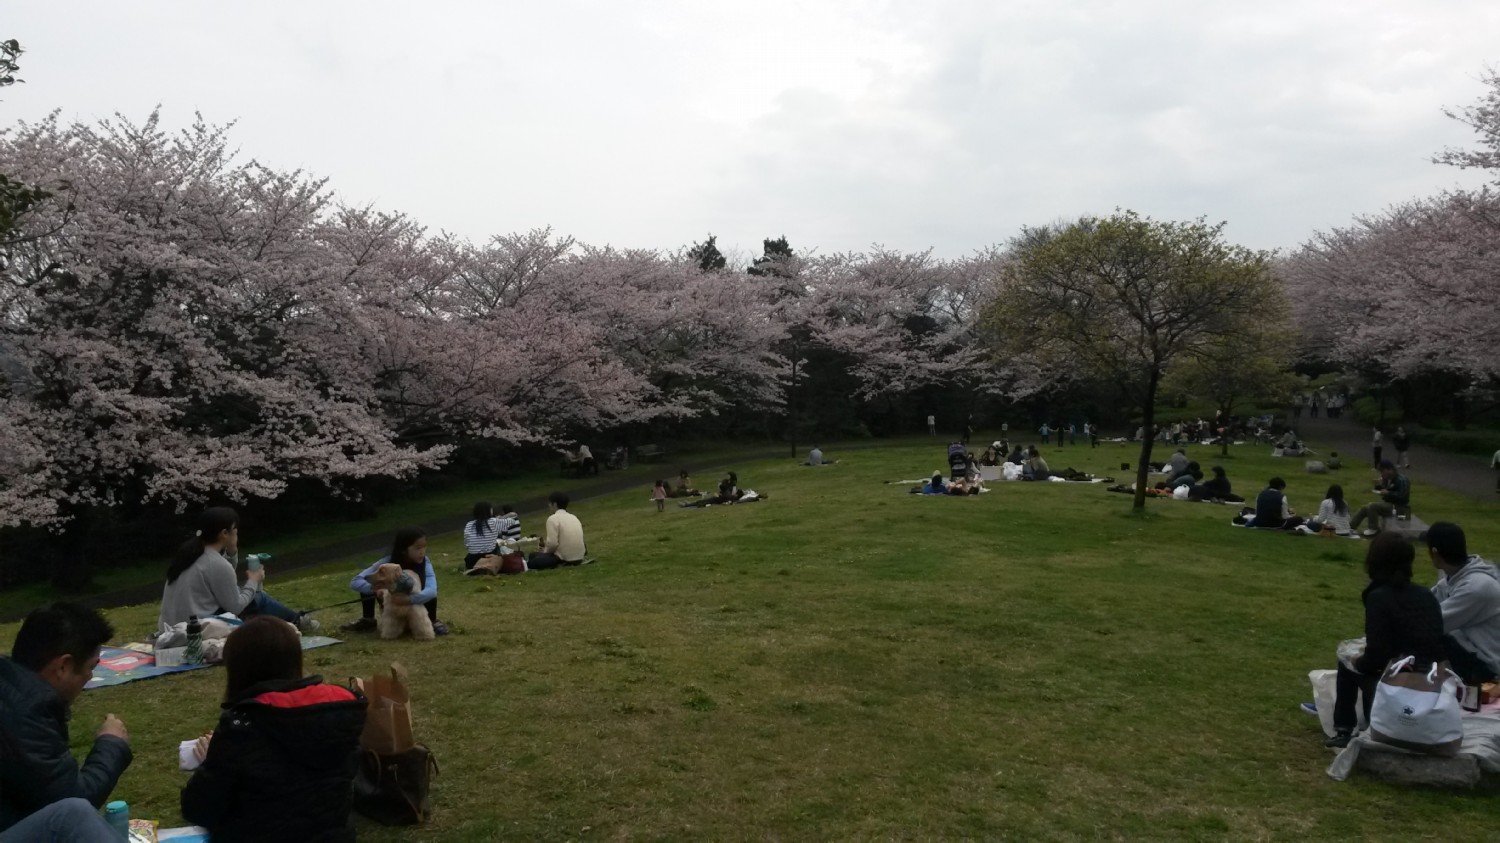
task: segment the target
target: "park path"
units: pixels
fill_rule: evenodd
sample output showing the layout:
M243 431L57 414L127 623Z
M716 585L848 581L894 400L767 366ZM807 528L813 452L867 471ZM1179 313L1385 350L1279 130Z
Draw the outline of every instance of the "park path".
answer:
M1490 501L1500 500L1496 492L1496 471L1490 468L1490 457L1448 453L1414 443L1407 454L1412 468L1403 472L1411 478L1478 499ZM1304 411L1303 418L1294 424L1302 438L1323 456L1330 451L1338 451L1347 466L1370 465L1372 460L1372 429L1349 418L1329 419L1324 416L1310 419ZM1392 426L1385 432L1382 458L1396 461L1396 453L1391 441Z
M376 558L387 552L393 527L384 528L353 538L276 555L274 564L277 575L312 567L337 559L359 555ZM153 582L112 591L68 598L86 606L101 609L155 602L161 600L162 582ZM638 476L611 476L605 473L596 482L572 488L569 496L576 502L641 487L644 481ZM727 462L754 461L781 458L791 459L785 446L747 452L728 459L720 458L707 462L674 463L674 467L684 468L695 474L722 466ZM415 525L431 536L461 531L469 519L467 515L456 514ZM517 500L514 505L522 516L536 515L547 509L546 494ZM0 624L21 620L25 613L3 612L0 616ZM837 450L841 451L872 447L870 443L839 445Z

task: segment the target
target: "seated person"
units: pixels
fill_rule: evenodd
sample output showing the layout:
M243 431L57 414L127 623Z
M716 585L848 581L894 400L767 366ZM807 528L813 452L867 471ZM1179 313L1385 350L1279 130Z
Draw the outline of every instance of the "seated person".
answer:
M227 637L224 647L226 689L222 715L215 730L199 740L195 753L201 763L180 793L181 814L188 822L207 828L216 843L257 840L354 840L351 787L360 763L360 738L366 720L367 700L343 687L323 683L319 676L304 677L301 641L295 629L285 622L265 616L250 619Z
M1342 468L1342 461L1337 451L1332 451L1325 463L1329 470L1337 470Z
M492 506L489 502L479 502L474 505L470 522L466 523L463 532L466 554L464 561L464 570L470 570L480 558L499 552L499 540L503 525L502 520L496 517Z
M1049 479L1051 475L1048 465L1035 446L1029 448L1027 460L1025 464L1026 472L1023 478L1035 481L1044 481Z
M815 446L810 450L807 461L803 465L814 466L837 464L838 460L834 459L826 459L820 447Z
M569 495L560 491L554 491L549 496L549 508L551 512L546 522L544 543L539 551L528 560L528 567L532 570L545 570L562 566L576 566L584 563L587 559L583 528L579 519L567 511L570 501Z
M1194 487L1193 491L1195 499L1204 500L1211 500L1228 501L1235 497L1232 493L1232 487L1222 466L1213 466L1211 469L1213 476Z
M1016 465L1023 465L1026 461L1026 454L1021 445L1017 444L1011 452L1006 461Z
M1277 447L1287 452L1296 452L1300 451L1300 444L1297 439L1295 432L1289 428L1277 442Z
M628 467L628 450L624 445L619 445L612 450L606 461L605 466L606 470L622 470Z
M1185 448L1178 448L1168 459L1163 465L1161 469L1170 479L1180 475L1186 471L1190 462L1185 452Z
M1195 461L1189 461L1182 471L1168 474L1167 479L1157 484L1157 488L1174 489L1181 485L1191 486L1202 478L1201 466Z
M979 465L989 467L998 466L1001 461L1001 454L999 448L1000 443L996 442L984 450L979 458Z
M1382 460L1378 465L1382 479L1376 483L1373 491L1380 495L1381 500L1366 505L1356 512L1350 523L1351 529L1358 530L1361 524L1368 518L1373 526L1364 531L1364 535L1371 536L1383 527L1383 520L1395 515L1397 511L1409 507L1410 499L1410 483L1406 477L1398 473L1393 463L1388 460Z
M701 495L701 492L692 487L690 480L689 472L684 468L679 472L678 484L671 492L671 497L697 497Z
M1430 559L1440 576L1431 591L1440 604L1444 631L1443 646L1449 665L1467 685L1475 685L1500 677L1500 576L1495 567L1477 555L1468 555L1465 534L1458 525L1448 522L1437 522L1430 526L1426 538Z
M1257 497L1255 507L1256 511L1253 526L1260 529L1291 530L1303 524L1303 519L1295 515L1284 492L1285 482L1281 477L1272 477L1266 488Z
M359 620L345 624L340 628L346 631L372 631L378 627L375 620L376 596L373 581L380 566L391 562L398 565L415 580L408 599L412 605L422 606L430 618L435 635L449 635L449 628L437 618L438 583L431 561L426 554L428 543L426 533L415 526L399 529L395 536L391 552L360 572L351 580L350 587L361 595L362 616Z
M508 548L513 550L521 539L521 523L520 518L513 505L505 504L501 506L499 515L500 529L498 540L503 549Z
M48 804L0 833L0 843L119 843L122 839L100 814L97 808L81 797L69 797Z
M96 808L103 806L133 757L128 732L120 720L110 713L98 729L86 759L80 768L70 752L69 711L91 678L102 648L115 633L99 611L60 601L29 612L16 634L9 658L0 659L0 840L50 839L41 835L49 829L58 830L57 840L96 840L83 813L99 817ZM88 809L80 813L79 801Z
M320 628L319 622L285 606L262 590L266 571L264 567L246 571L243 585L239 585L235 565L228 557L237 557L239 535L237 513L229 507L211 507L199 516L197 533L179 549L167 572L159 616L159 625L168 627L187 622L192 614L202 619L225 611L246 619L256 614L267 614L298 625L306 633L316 633Z
M1364 714L1368 718L1380 678L1390 660L1398 656L1413 656L1416 660L1415 668L1425 673L1435 661L1443 660L1443 615L1437 600L1429 590L1411 582L1415 550L1409 541L1394 534L1385 534L1373 541L1366 554L1365 569L1370 582L1360 595L1364 606L1366 646L1362 654L1347 664L1341 659L1337 669L1335 705L1333 715L1335 735L1326 741L1327 746L1340 748L1348 745L1357 725L1356 698L1362 695Z
M1306 526L1315 532L1327 529L1338 535L1348 535L1352 533L1349 521L1350 514L1340 485L1334 484L1329 487L1325 494L1325 499L1321 502L1317 516L1309 520Z

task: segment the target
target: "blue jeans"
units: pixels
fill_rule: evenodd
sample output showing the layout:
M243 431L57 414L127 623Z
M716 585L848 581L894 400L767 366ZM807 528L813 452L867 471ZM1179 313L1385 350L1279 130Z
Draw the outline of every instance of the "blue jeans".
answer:
M90 803L83 798L73 797L54 802L26 817L0 834L0 843L110 843L119 843L119 838Z
M300 619L300 613L289 608L272 597L264 591L257 591L254 597L239 614L242 619L248 619L258 614L269 615L294 624Z

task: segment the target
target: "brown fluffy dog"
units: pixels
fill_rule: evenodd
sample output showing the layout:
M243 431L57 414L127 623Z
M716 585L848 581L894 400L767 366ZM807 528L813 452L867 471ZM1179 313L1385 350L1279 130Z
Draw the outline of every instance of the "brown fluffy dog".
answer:
M431 620L424 607L412 605L410 595L394 591L397 579L402 572L401 566L392 563L387 563L380 566L370 580L381 609L376 621L379 637L386 640L399 638L409 628L415 640L432 640L436 637Z

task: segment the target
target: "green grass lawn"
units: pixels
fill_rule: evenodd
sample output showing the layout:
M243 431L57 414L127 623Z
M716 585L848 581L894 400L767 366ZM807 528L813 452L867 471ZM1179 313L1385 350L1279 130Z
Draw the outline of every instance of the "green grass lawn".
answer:
M434 790L436 817L419 831L362 827L369 840L982 838L1051 839L1489 839L1499 831L1492 787L1474 795L1402 790L1361 777L1332 783L1317 721L1296 708L1309 697L1307 670L1332 666L1334 644L1361 631L1362 542L1260 533L1229 527L1233 507L1151 500L1145 517L1130 514L1130 498L1084 484L1004 484L978 498L925 498L881 481L923 477L944 463L941 443L846 452L840 465L810 470L788 460L736 466L744 486L771 493L764 504L657 513L641 488L577 505L597 566L478 581L457 576L463 549L455 534L433 542L443 616L456 633L431 644L363 638L308 654L308 669L341 681L401 661L410 671L420 735L443 765ZM118 790L136 815L178 824L176 744L214 724L224 673L211 670L87 692L74 709L75 750L82 756L99 719L114 711L130 725L137 758ZM1284 475L1296 508L1312 513L1329 481L1247 445L1221 461L1206 449L1189 449L1205 466L1222 461L1241 494L1253 495L1273 472ZM1474 550L1493 557L1500 548L1495 506L1416 484L1417 514L1464 524ZM344 600L358 558L267 584L275 595L297 606ZM1118 475L1136 446L1049 449L1049 463ZM123 640L142 637L155 621L155 605L109 612ZM1361 467L1341 473L1351 501L1363 501L1371 474ZM1419 578L1433 580L1422 553ZM328 625L355 614L328 612Z

